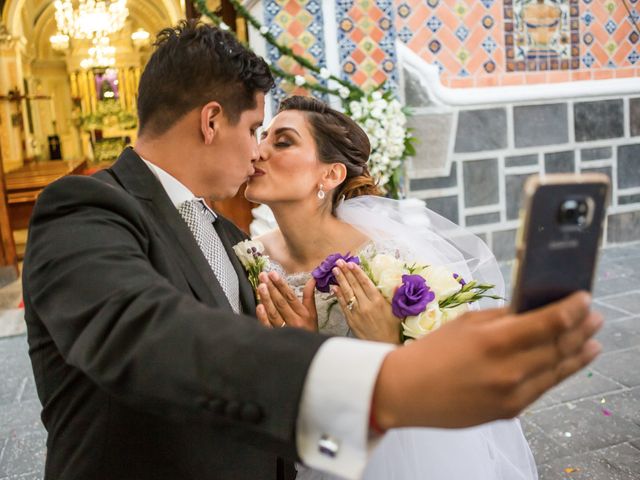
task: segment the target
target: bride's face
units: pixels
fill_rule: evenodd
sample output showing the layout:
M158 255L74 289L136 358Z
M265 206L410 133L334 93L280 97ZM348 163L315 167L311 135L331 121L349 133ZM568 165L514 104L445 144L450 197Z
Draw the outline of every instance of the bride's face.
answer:
M324 170L328 165L318 161L316 144L303 112L290 110L277 114L261 135L259 147L260 158L255 164L255 174L249 179L245 193L248 200L269 205L280 202L297 201L316 197Z

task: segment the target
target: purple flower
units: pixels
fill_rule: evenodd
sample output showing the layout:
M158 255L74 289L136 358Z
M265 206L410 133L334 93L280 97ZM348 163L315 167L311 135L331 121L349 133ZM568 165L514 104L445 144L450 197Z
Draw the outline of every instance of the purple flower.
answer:
M463 286L465 286L467 282L458 274L457 273L453 273L453 277Z
M427 284L425 279L419 275L402 275L402 285L395 291L392 301L392 311L395 316L399 318L417 315L425 311L428 304L435 299L435 294Z
M338 284L333 274L332 270L336 265L337 260L341 259L347 262L351 262L359 265L360 263L359 257L355 256L350 256L350 251L344 256L338 253L329 255L318 267L313 270L312 275L316 282L316 288L323 293L330 293L330 285L336 285Z

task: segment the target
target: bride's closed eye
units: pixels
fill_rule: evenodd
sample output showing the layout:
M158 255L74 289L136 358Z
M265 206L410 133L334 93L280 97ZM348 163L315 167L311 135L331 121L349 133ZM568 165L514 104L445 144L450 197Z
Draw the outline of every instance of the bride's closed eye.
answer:
M278 148L286 148L292 145L292 143L289 138L286 137L288 136L283 135L276 138L276 142L273 144Z

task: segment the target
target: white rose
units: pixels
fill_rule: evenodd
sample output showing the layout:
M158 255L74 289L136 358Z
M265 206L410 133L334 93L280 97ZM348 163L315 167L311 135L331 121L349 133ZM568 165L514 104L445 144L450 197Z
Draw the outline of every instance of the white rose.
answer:
M390 147L389 148L389 155L393 157L400 157L404 151L404 146L400 147L395 145Z
M324 68L321 68L319 73L321 78L326 79L327 79L330 77L331 73L328 69L323 67Z
M461 287L460 283L454 278L452 272L451 272L445 268L437 266L430 266L421 274L426 280L429 287L434 291L437 299L445 298L459 291Z
M261 26L259 30L260 34L265 35L266 35L269 31L268 27L264 26Z
M300 75L296 75L294 80L296 85L299 86L303 86L306 82L305 78L304 77Z
M405 129L401 127L400 127L394 122L395 123L390 123L390 129L389 136L395 140L399 141L404 140L405 134Z
M384 111L387 111L388 107L388 103L386 100L382 99L378 99L373 102L373 106L374 108L378 108Z
M383 116L383 109L382 109L378 107L374 107L371 111L371 116L376 119L381 119Z
M443 324L452 320L462 315L470 310L469 304L467 302L456 307L450 308L446 308L442 309L442 322Z
M376 284L385 298L391 301L396 288L402 284L402 276L404 272L403 266L403 262L390 255L384 254L380 254L375 256L370 260L369 265L373 276L376 281Z
M348 97L350 93L349 89L346 87L343 86L338 89L339 96L344 99L348 98Z
M382 93L378 90L377 90L372 93L371 97L374 101L382 99Z
M230 28L226 23L222 22L221 21L219 25L218 25L221 30L225 31L229 31L230 29Z
M364 124L366 129L370 131L372 131L376 128L378 124L375 120L371 119L367 119Z
M428 305L426 310L417 316L410 316L406 318L402 324L404 335L415 339L420 338L440 327L443 322L443 314L436 301L432 301Z

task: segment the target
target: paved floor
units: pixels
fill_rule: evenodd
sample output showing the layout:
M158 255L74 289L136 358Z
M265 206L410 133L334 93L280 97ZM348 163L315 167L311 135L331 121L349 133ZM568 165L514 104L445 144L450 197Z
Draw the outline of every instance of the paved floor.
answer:
M605 316L606 322L599 336L605 351L596 362L547 394L523 414L522 422L538 463L541 480L640 480L640 243L632 246L610 248L603 252L594 293L596 306ZM0 469L0 480L16 479L33 480L41 478L45 452L45 433L39 420L40 405L36 395L28 357L25 335L0 339ZM507 278L511 266L505 263L504 270ZM10 289L8 295L15 297L15 291ZM0 306L4 301L0 290Z

